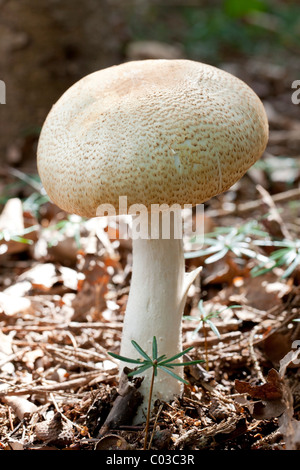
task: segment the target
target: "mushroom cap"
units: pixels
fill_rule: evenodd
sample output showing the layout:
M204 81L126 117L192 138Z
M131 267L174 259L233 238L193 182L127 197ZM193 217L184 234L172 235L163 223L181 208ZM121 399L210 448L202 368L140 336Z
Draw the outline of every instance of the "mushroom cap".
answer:
M142 204L150 210L152 204L188 204L197 205L229 189L264 152L268 138L268 123L264 108L259 98L244 82L228 73L212 66L189 60L158 60L129 62L92 73L82 79L67 90L50 111L42 130L38 147L38 169L43 184L51 200L65 211L87 217L95 217L100 204L111 204L119 214L119 196L126 196L128 208L133 204Z

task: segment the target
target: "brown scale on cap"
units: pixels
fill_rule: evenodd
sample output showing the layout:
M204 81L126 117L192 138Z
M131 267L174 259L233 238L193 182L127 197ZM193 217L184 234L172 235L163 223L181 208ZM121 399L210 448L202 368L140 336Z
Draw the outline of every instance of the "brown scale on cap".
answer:
M133 204L143 204L149 209L152 204L199 204L225 191L232 186L264 152L268 138L268 122L262 103L257 96L245 83L228 73L211 66L188 60L147 60L127 63L99 71L85 77L70 88L53 107L43 127L38 148L38 169L45 188L52 201L67 212L89 217L95 217L99 204L111 204L118 210L120 196L127 196L128 207Z

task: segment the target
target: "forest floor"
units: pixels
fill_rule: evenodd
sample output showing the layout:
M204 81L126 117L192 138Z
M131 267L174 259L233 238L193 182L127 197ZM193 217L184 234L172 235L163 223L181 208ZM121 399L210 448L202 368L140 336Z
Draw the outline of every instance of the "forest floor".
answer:
M208 361L196 366L185 366L185 376L190 385L185 387L183 396L170 403L157 403L152 412L149 437L152 450L218 449L267 450L300 449L300 398L298 346L300 339L300 242L300 126L299 107L292 103L291 77L293 73L293 64L271 66L254 59L245 64L227 63L226 68L247 81L264 101L270 122L270 141L263 158L230 191L205 203L205 231L216 235L224 248L224 234L219 228L226 228L232 248L209 264L205 249L196 256L186 258L186 271L203 266L201 274L189 291L184 314L195 319L182 319L183 347L194 346L189 357ZM118 364L107 352L119 352L123 318L129 291L132 261L130 240L115 240L113 221L88 220L65 214L49 202L37 178L24 168L6 165L0 169L0 189L2 209L0 217L0 339L0 449L143 449L144 426L134 426L129 415L116 421L107 418L113 412L118 394ZM199 300L214 326L207 323L195 333L200 321ZM196 248L190 240L185 240L185 251L189 253ZM254 277L255 270L262 262L264 269Z

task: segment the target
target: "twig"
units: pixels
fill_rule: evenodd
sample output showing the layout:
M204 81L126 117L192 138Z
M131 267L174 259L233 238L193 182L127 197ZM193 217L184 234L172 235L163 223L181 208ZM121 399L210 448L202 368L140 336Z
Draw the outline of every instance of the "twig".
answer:
M66 381L61 383L53 384L49 384L42 386L38 386L29 388L12 390L5 389L7 390L0 391L0 398L4 396L11 395L22 395L38 393L45 394L55 391L64 391L70 389L77 389L89 383L93 378L97 377L101 378L101 382L109 378L99 371L97 373L96 371L86 376L72 380Z
M6 364L15 360L20 356L26 353L26 352L30 350L29 348L27 348L20 350L15 353L8 356L0 362L0 369Z
M55 399L53 394L51 393L50 392L50 397L54 405L56 410L60 415L70 426L74 426L75 427L81 432L83 429L84 428L70 420L61 412L57 403Z
M181 436L175 441L174 446L176 448L181 448L185 445L195 442L197 442L197 448L202 449L208 446L210 440L214 441L214 436L218 434L228 434L235 431L238 422L241 417L229 417L226 421L224 420L217 424L214 424L204 429L200 429L194 427Z
M252 444L251 449L258 449L263 447L270 446L281 438L283 437L283 436L282 432L278 429L277 429L268 435L263 437L257 441L256 441Z
M220 338L213 336L215 337L208 337L207 340L207 345L212 346L217 344L221 344L223 342L231 342L229 341L240 339L242 335L240 331L236 331L232 332L223 334ZM203 347L205 343L205 339L204 338L200 338L198 339L193 341L185 342L183 345L184 349L190 347L190 346L197 347Z
M287 239L292 239L291 235L285 225L281 217L274 201L271 196L266 189L259 185L257 185L257 189L260 194L261 194L262 200L269 208L270 210L270 214L268 214L268 220L276 223L278 227L277 230L279 230L283 237Z
M8 414L10 426L12 433L14 430L14 429L12 417L10 405L8 408Z
M30 186L35 190L41 194L43 194L43 188L42 184L36 181L25 173L17 169L12 167L8 167L7 170L8 173L24 182Z
M153 430L152 431L151 436L148 447L148 450L152 449L151 448L152 443L155 431L159 416L163 408L163 404L161 404L158 411L156 415L155 421L153 426Z
M78 346L77 347L77 343L76 340L74 336L70 331L67 331L65 332L67 336L68 336L71 341L74 348L76 350Z
M209 369L208 352L208 345L207 338L208 340L206 326L205 324L204 317L202 314L202 327L204 338L205 354L206 370L208 373Z
M2 329L3 332L16 331L35 331L39 332L55 330L64 330L69 328L72 329L83 329L87 328L98 329L105 329L122 330L123 326L121 322L120 323L114 322L94 322L96 323L90 322L83 323L75 322L69 322L71 323L55 324L51 324L43 326L37 326L34 324L16 325L8 326L4 326Z
M260 367L258 361L257 356L254 350L253 341L254 343L254 337L257 331L260 327L259 325L256 325L252 330L249 337L249 347L250 353L254 366L254 368L258 376L262 383L266 383L266 381L263 375Z
M71 358L68 354L64 354L62 351L55 349L57 348L52 348L52 350L47 350L47 348L44 349L52 356L59 359L60 361L69 363L70 364L75 364L75 365L86 369L93 370L99 370L99 368L98 367L94 365L88 364L75 358Z
M6 441L16 433L20 428L21 427L22 427L24 423L23 424L23 420L21 420L16 426L11 433L7 435L7 436L3 438L3 441Z
M243 214L252 211L260 207L262 203L261 199L253 201L249 201L245 203L238 204L233 208L229 209L225 209L211 210L206 211L206 216L213 218L217 217L226 216L230 214L236 214L234 213ZM285 202L293 200L299 200L300 194L300 188L296 188L294 189L272 195L271 197L274 203L278 203Z
M144 445L143 450L147 450L147 442L149 427L150 418L151 404L153 390L153 386L155 377L155 367L153 367L151 381L149 395L148 406L146 423L145 432Z

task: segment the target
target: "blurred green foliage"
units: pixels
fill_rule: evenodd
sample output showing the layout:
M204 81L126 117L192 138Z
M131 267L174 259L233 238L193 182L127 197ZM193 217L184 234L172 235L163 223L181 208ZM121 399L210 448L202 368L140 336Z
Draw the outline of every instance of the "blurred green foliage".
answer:
M130 26L134 38L139 40L154 39L169 42L177 42L183 44L188 56L197 60L207 60L214 63L236 56L266 56L273 55L275 59L280 60L280 53L288 49L292 53L300 53L300 3L292 1L282 0L222 0L209 2L203 1L197 6L183 1L174 5L169 4L145 2L148 6L144 8L143 13L133 19Z
M239 18L254 12L261 11L265 11L267 8L267 2L262 0L225 0L224 5L224 10L228 16L233 17Z

